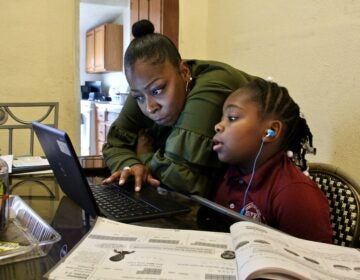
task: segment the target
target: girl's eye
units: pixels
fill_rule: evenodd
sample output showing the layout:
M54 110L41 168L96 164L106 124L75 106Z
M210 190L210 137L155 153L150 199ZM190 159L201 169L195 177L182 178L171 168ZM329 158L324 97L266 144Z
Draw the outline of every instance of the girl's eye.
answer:
M233 116L229 116L226 118L230 121L228 122L233 122L237 120L239 118L234 116Z

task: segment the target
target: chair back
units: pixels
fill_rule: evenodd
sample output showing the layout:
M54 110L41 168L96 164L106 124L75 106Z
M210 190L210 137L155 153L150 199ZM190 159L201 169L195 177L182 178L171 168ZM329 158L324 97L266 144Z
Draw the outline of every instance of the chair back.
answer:
M329 164L321 163L309 163L309 169L310 177L316 182L319 187L325 194L329 202L330 208L331 221L333 230L333 243L342 246L360 248L360 186L351 177L338 167Z
M20 156L24 155L29 156L34 156L34 141L35 135L31 125L34 120L56 128L58 125L58 116L59 106L58 102L28 102L26 103L0 103L0 135L2 139L4 139L0 144L1 154L12 154Z

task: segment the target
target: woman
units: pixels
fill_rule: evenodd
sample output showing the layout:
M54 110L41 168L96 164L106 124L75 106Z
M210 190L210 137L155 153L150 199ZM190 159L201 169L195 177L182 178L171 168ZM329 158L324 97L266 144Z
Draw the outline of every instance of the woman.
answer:
M154 32L153 24L146 20L141 20L133 25L132 31L134 38L127 49L124 58L125 73L131 92L118 118L112 125L108 134L107 142L103 148L103 154L107 164L113 174L103 182L107 183L118 180L120 185L125 183L131 176L135 178L135 190L139 192L143 183L156 186L162 183L178 191L196 193L203 195L208 194L211 189L213 178L221 165L212 149L213 126L221 117L223 102L230 93L254 78L254 77L223 63L211 61L183 60L174 44L165 36ZM154 140L150 147L137 147L137 139L144 130Z

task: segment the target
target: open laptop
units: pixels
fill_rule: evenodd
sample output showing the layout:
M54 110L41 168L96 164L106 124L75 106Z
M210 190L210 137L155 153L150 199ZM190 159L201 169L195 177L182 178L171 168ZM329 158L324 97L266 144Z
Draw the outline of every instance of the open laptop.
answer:
M94 185L90 185L85 176L77 156L70 139L66 132L54 128L34 121L32 125L42 147L46 157L63 192L89 214L93 217L99 216L103 216L113 220L124 222L130 222L160 217L169 216L186 212L190 210L189 206L178 203L171 193L163 192L158 192L157 188L149 186L143 186L140 192L134 192L134 183L130 183L120 186L118 184Z

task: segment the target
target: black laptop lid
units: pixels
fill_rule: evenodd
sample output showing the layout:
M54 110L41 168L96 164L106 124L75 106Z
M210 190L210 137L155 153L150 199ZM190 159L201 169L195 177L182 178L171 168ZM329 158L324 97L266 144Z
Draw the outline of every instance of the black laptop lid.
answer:
M65 132L37 122L33 122L32 125L41 145L47 159L53 171L56 178L64 193L70 198L77 203L88 213L93 217L99 215L100 212L95 201L86 178L82 172L82 168L72 145L69 137L66 132Z

